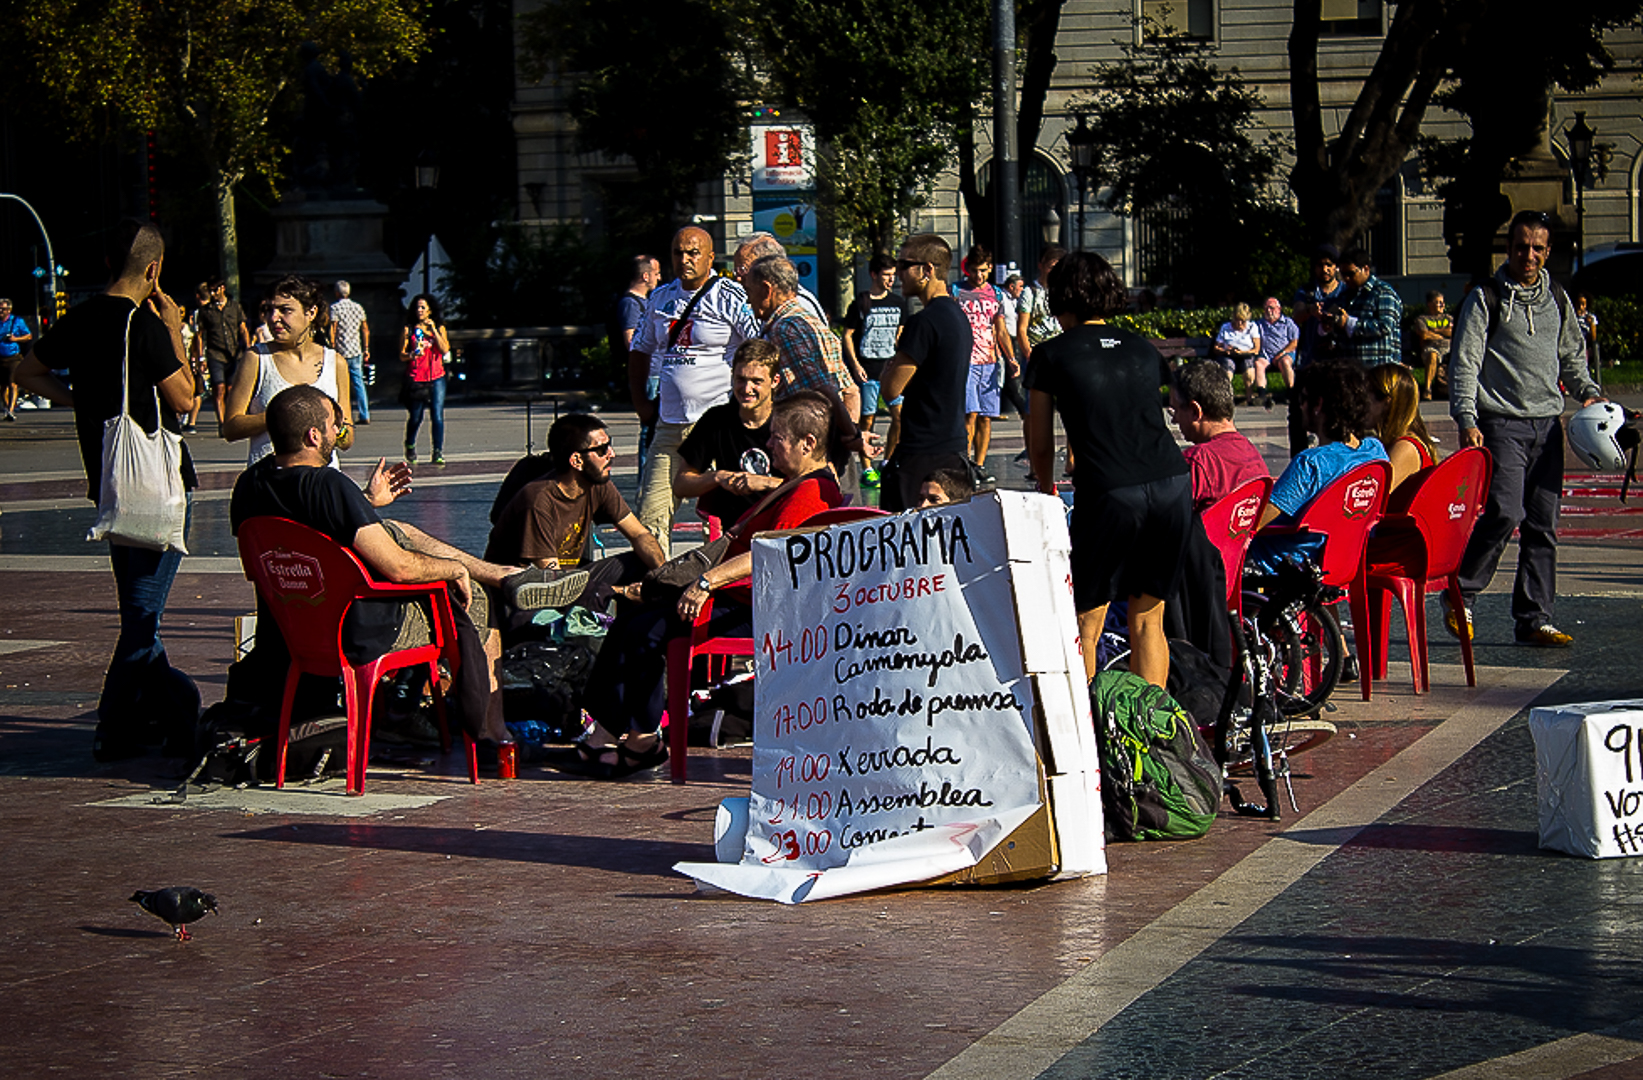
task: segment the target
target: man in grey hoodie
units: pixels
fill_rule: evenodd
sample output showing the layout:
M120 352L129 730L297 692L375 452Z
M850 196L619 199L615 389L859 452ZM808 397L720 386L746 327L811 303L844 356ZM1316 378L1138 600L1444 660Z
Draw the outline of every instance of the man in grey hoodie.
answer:
M1508 259L1492 280L1471 292L1463 303L1453 336L1451 414L1458 426L1460 446L1486 446L1494 461L1488 501L1463 557L1458 575L1468 608L1463 612L1447 611L1446 626L1453 635L1472 634L1470 606L1477 593L1489 584L1515 528L1519 530L1519 556L1512 607L1517 642L1541 647L1568 647L1573 639L1552 623L1556 583L1556 528L1563 476L1564 435L1560 420L1565 400L1559 381L1585 404L1604 400L1585 368L1582 334L1569 299L1544 270L1550 246L1549 216L1539 211L1521 211L1509 227Z

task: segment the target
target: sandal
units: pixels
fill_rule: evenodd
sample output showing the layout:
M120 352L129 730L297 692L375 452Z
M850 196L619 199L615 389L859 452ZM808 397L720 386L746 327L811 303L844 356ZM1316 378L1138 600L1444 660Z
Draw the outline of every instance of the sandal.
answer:
M635 752L621 744L596 747L583 743L576 744L565 751L551 753L543 763L560 772L597 780L615 780L657 767L668 760L666 743L659 739L649 751Z

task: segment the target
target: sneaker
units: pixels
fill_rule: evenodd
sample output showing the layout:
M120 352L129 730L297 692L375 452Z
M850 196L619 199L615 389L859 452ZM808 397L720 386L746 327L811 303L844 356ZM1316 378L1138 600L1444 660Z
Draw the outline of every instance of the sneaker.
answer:
M1554 626L1548 623L1526 632L1520 629L1515 632L1515 641L1520 644L1549 648L1569 648L1573 642L1572 636L1559 630Z
M1272 411L1274 404L1274 398L1272 393L1267 392L1262 395L1262 402L1263 408L1267 411Z
M1457 640L1462 639L1461 618L1464 617L1465 627L1465 638L1469 641L1473 639L1474 632L1472 614L1469 608L1465 607L1461 608L1463 616L1459 615L1451 606L1447 597L1442 597L1441 602L1445 612L1444 621L1445 627L1449 634Z
M417 459L415 444L407 443L404 447L404 460L408 463L414 463Z
M1 419L8 422L15 422L17 419L13 412L6 411Z
M870 467L861 472L861 485L868 487L878 487L880 484L880 475L879 471Z
M433 466L443 467L446 463L443 455L441 451L435 450L432 455L431 462Z
M566 607L573 603L585 589L590 576L587 570L564 571L532 567L505 578L502 583L503 598L516 610L527 611Z
M368 416L362 416L356 421L356 425L361 426L367 426L372 422Z
M184 434L197 434L198 430L197 425L193 424L186 424L181 429Z

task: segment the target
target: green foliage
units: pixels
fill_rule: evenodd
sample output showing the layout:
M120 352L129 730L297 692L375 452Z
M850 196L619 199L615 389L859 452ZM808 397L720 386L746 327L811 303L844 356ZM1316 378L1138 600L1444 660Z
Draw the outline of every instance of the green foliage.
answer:
M1097 205L1126 216L1141 217L1168 239L1156 247L1169 252L1152 267L1149 283L1210 298L1267 291L1305 265L1296 252L1304 245L1304 228L1286 204L1268 193L1285 144L1275 133L1261 133L1256 114L1265 105L1259 93L1247 87L1236 67L1223 74L1209 59L1209 47L1171 32L1147 18L1147 45L1125 46L1126 60L1094 70L1094 94L1072 104L1074 111L1088 111L1098 147L1092 183L1102 191Z
M1637 360L1643 359L1643 304L1637 296L1598 296L1591 299L1591 309L1599 320L1598 339L1600 352L1605 362Z
M693 204L699 184L716 179L748 158L742 105L753 87L739 23L732 5L714 0L678 0L665 4L619 4L596 0L549 0L517 20L524 71L533 78L552 77L572 84L570 109L578 124L577 143L582 151L632 160L643 182L621 189L621 205L608 208L614 215L629 217L632 230L641 234L663 232L681 209Z
M1110 320L1113 324L1150 338L1214 337L1221 326L1230 319L1232 310L1229 306L1188 310L1165 310L1117 315Z
M193 147L212 167L236 179L255 173L275 182L283 148L268 126L277 101L300 73L296 52L300 41L315 40L332 69L341 50L353 52L356 77L364 79L423 50L426 40L407 3L400 0L199 0L38 0L18 8L16 17L42 85L54 95L71 129L83 135L102 136L111 123L156 131Z
M791 0L787 3L749 7L746 25L757 37L770 94L805 113L826 149L820 178L841 246L852 253L891 249L896 220L920 203L936 175L951 162L960 131L967 126L986 77L988 10L985 0L953 0L934 6L911 0Z

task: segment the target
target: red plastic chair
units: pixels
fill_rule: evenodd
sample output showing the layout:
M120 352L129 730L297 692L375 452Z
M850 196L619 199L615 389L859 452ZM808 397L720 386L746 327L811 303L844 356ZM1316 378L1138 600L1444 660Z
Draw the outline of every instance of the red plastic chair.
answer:
M710 597L699 612L689 634L682 634L669 641L667 659L667 707L671 780L680 784L686 780L686 761L688 749L689 705L693 663L699 656L721 659L755 656L755 639L734 637L711 637L708 630L714 598ZM799 527L808 528L845 523L887 515L884 511L869 507L839 507L813 514ZM716 590L715 596L723 596L727 591L751 606L751 584L743 580Z
M1430 682L1424 596L1430 592L1446 592L1455 611L1464 609L1457 571L1472 532L1487 500L1492 470L1491 458L1485 448L1465 447L1441 463L1410 477L1400 489L1412 488L1405 513L1385 516L1380 535L1370 538L1366 561L1380 567L1367 575L1376 679L1387 677L1391 599L1402 604L1410 647L1414 692L1425 693ZM1468 686L1476 686L1472 641L1462 635L1461 646ZM1386 553L1377 559L1377 545Z
M1362 700L1371 701L1372 654L1364 555L1369 533L1381 516L1390 485L1390 465L1385 461L1371 461L1355 467L1332 482L1310 502L1293 525L1267 527L1261 535L1321 534L1327 537L1321 558L1324 584L1346 589L1359 660Z
M1204 509L1201 518L1208 538L1223 560L1226 575L1228 609L1242 619L1242 582L1245 557L1269 498L1273 482L1269 476L1246 482Z
M283 787L292 708L302 674L343 678L348 724L346 789L349 794L363 794L368 755L373 693L380 678L395 671L423 666L429 673L444 750L451 749L437 663L443 657L454 675L459 665L454 617L445 585L376 583L356 554L316 530L281 517L255 517L241 524L237 538L243 568L271 611L291 657L278 727L276 787ZM431 643L386 654L358 667L351 665L342 649L342 623L347 610L357 600L416 601L429 600L432 610ZM477 749L466 732L470 778L478 784Z

